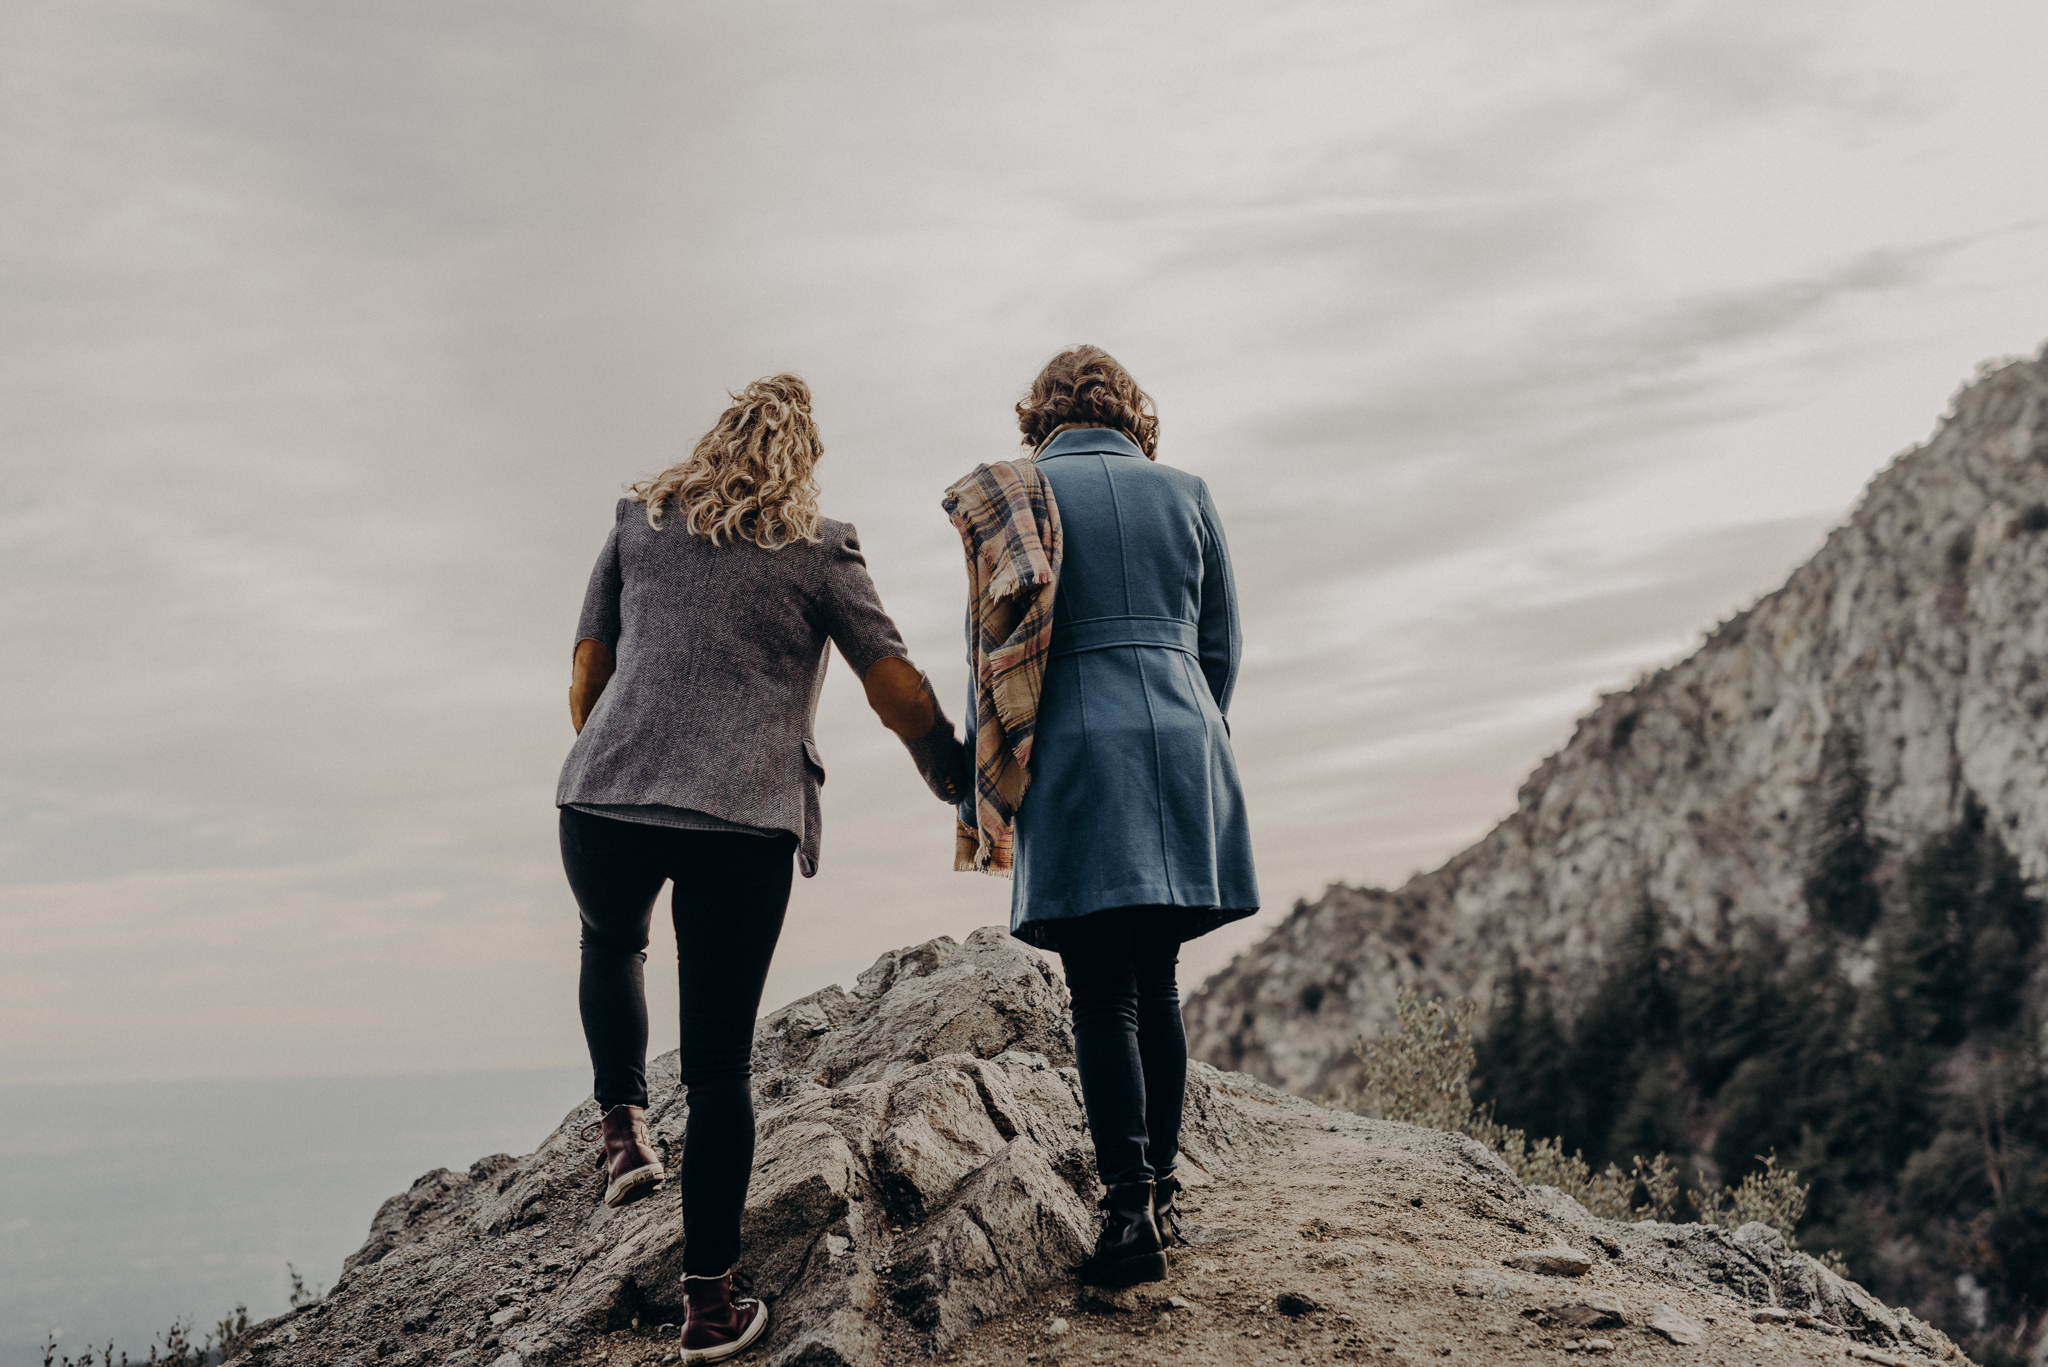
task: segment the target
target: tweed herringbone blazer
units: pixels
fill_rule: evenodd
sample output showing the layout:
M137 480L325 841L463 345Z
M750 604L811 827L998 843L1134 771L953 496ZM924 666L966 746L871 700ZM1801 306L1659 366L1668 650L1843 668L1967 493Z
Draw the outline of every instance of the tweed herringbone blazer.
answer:
M796 543L771 552L743 539L716 545L683 529L672 514L659 532L648 525L642 504L621 498L609 536L591 574L576 635L612 646L618 666L567 757L558 785L557 804L652 805L687 808L740 824L796 834L803 875L815 874L821 847L820 787L827 777L813 732L831 641L859 678L879 659L908 654L897 630L880 603L852 525L825 519L817 544Z

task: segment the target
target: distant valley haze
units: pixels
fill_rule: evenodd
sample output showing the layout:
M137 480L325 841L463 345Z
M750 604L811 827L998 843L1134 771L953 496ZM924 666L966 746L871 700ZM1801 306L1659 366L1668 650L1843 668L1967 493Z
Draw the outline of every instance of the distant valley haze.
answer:
M939 492L974 464L1017 454L1012 404L1052 352L1085 340L1117 354L1159 403L1162 458L1210 482L1239 571L1248 655L1231 717L1267 910L1186 948L1189 988L1331 880L1390 885L1470 844L1513 808L1517 784L1592 705L1782 580L1984 359L2035 352L2048 332L2048 11L2036 3L1452 3L1086 6L65 3L21 0L0 16L0 697L0 1082L35 1084L574 1067L584 1056L575 1007L576 918L555 851L553 783L572 736L565 699L577 604L623 482L676 460L747 379L794 369L815 389L827 514L856 523L884 600L956 717L965 689L962 556ZM828 778L821 873L799 883L764 1005L848 981L884 950L1005 920L1010 884L951 871L951 823L835 660L817 727ZM673 944L659 917L649 972L657 1051L674 1046Z

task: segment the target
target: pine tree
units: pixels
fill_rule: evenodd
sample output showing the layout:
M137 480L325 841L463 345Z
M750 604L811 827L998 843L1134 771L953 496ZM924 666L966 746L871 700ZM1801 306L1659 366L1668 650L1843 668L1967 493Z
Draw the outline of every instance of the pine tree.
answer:
M1860 939L1868 934L1880 920L1881 904L1874 878L1883 851L1867 830L1866 815L1870 784L1862 759L1860 738L1854 730L1837 725L1824 738L1820 765L1819 818L1803 889L1809 912L1821 923Z

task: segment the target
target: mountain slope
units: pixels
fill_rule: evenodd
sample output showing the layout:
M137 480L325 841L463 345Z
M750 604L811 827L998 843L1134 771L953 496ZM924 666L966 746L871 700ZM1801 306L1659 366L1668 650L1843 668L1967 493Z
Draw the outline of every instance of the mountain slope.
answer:
M1931 440L1900 457L1873 480L1852 517L1782 588L1712 631L1693 656L1599 702L1564 748L1544 761L1521 787L1516 811L1475 846L1395 891L1334 886L1200 988L1186 1010L1194 1056L1306 1093L1354 1082L1349 1042L1384 1019L1401 984L1486 1000L1510 963L1533 975L1568 1019L1601 982L1645 904L1659 908L1672 943L1733 949L1796 942L1828 924L1866 930L1911 853L1960 821L1973 797L2032 885L2048 874L2048 404L2048 363L2009 363L1966 388Z
M1807 1191L1801 1243L1833 1251L1888 1304L1909 1304L1987 1362L2040 1362L2048 1341L2048 974L2043 962L2048 837L2048 364L2011 363L1968 386L1932 439L1878 474L1847 524L1779 590L1714 630L1691 657L1605 698L1521 788L1516 811L1471 849L1394 891L1333 886L1197 992L1186 1010L1194 1056L1306 1093L1361 1089L1351 1042L1384 1022L1404 985L1485 1005L1475 1082L1500 1120L1602 1165L1665 1153L1689 1184L1735 1184L1774 1152Z

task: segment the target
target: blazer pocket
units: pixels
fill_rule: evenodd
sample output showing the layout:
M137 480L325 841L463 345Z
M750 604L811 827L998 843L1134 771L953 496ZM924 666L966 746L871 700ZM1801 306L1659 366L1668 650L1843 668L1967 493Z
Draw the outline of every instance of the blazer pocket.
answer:
M826 772L813 741L806 738L801 743L805 763L815 773L818 784L822 787L826 780Z

